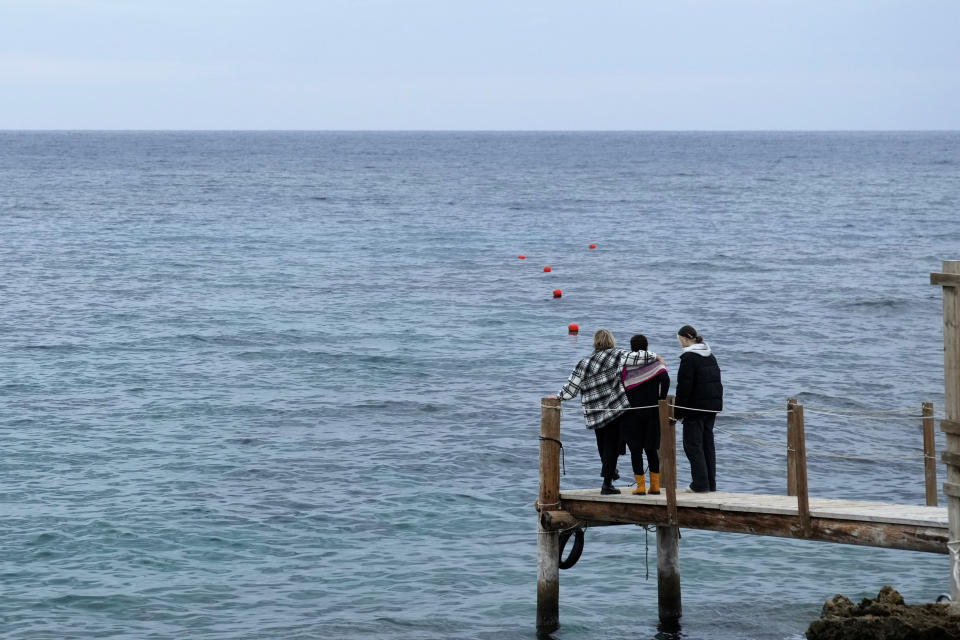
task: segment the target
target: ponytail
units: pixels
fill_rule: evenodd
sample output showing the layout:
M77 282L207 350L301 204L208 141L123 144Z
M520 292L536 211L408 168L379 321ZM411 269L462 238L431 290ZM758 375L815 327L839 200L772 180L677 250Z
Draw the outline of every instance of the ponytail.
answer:
M703 338L697 333L696 329L689 325L685 325L679 329L677 333L678 335L691 340L695 341L697 343L703 343Z

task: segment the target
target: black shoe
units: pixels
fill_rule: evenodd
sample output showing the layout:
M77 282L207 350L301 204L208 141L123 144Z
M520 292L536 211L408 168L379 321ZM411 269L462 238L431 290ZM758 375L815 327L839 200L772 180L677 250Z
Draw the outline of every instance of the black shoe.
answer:
M681 493L705 493L712 492L708 489L704 490L695 490L692 485L693 484L689 485L687 489L682 490Z
M606 495L619 494L621 493L619 489L612 485L612 482L606 480L601 487L601 495Z

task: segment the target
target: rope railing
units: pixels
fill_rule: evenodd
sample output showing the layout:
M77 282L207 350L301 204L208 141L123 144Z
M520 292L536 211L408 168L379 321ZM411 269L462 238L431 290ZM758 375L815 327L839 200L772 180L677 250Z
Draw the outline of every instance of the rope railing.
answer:
M922 458L931 458L935 459L935 456L928 456L922 453L909 456L892 457L878 456L858 456L806 450L807 456L813 456L868 461L891 461L914 460ZM713 427L717 431L723 433L736 439L750 442L759 445L778 449L788 452L794 452L795 450L788 447L784 449L782 443L767 441L762 440L745 436L717 427Z
M943 414L928 416L915 413L916 409L861 410L847 410L831 408L822 408L808 405L804 405L805 411L809 412L846 417L872 416L889 419L915 419L931 417L939 420L946 419ZM687 407L670 403L670 408L694 411L705 413L715 413L724 416L752 416L790 413L790 410L783 408L735 411L727 410L715 410ZM648 405L637 407L626 407L615 409L584 409L582 413L620 412L657 409L659 405ZM541 404L541 408L560 408L562 414L562 407L552 407Z
M914 413L906 414L907 410L915 413L915 409L848 410L836 409L824 409L804 405L804 411L833 416L890 419L922 419L926 418L943 419L936 416L928 416ZM935 457L922 453L905 456L861 456L821 451L806 450L807 456L864 461L914 461L920 459L936 459ZM743 421L755 416L768 416L772 414L790 414L792 410L783 408L752 411L718 411L692 408L669 403L670 408L714 413L723 418L737 416L734 421ZM741 434L716 426L714 430L735 439L751 443L757 446L772 448L790 453L795 451L788 447L784 448L783 443L770 441ZM625 408L620 411L659 409L658 405ZM542 408L560 408L541 404ZM614 411L605 409L600 411Z

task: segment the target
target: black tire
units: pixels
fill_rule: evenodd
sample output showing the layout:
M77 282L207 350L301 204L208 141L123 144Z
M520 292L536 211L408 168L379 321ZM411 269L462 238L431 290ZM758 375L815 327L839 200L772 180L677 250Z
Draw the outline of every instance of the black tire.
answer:
M573 567L581 557L584 545L584 533L583 529L576 529L574 532L568 531L561 533L559 539L559 569L568 569ZM567 542L572 535L574 535L574 543L569 555L565 561L563 557L563 552Z

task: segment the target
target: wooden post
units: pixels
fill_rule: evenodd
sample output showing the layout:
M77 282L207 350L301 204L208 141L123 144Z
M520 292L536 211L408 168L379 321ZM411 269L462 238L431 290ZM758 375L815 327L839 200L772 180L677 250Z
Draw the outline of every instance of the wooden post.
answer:
M559 485L560 425L560 399L555 396L548 396L541 399L541 421L540 430L538 511L560 510ZM560 553L558 532L545 530L538 517L537 531L538 535L537 592L537 633L551 633L559 627L559 569Z
M922 418L923 439L926 506L938 506L937 486L934 429L934 408L932 403L925 401L922 405Z
M679 566L679 532L677 515L676 492L677 479L676 466L676 439L675 426L672 420L675 397L670 396L659 402L659 412L661 439L659 453L661 468L661 488L666 494L668 520L670 526L657 526L657 562L659 618L662 622L675 623L682 616L681 590Z
M792 427L793 435L791 439L796 453L796 461L795 482L799 519L802 532L804 536L809 536L811 531L807 478L804 421L803 405L795 404L793 408L793 414Z
M796 444L793 440L795 434L794 421L794 412L793 410L797 403L797 398L789 398L787 405L787 496L797 496L797 490L796 483L797 467Z
M672 623L680 619L682 615L682 605L679 566L679 528L667 526L657 526L657 569L659 618L661 622Z
M949 528L948 547L950 554L951 577L950 586L951 599L955 607L960 607L960 564L957 557L960 549L960 505L960 465L956 462L960 452L960 259L942 262L942 273L931 273L931 284L942 285L944 347L945 419L941 421L941 429L946 435L946 450L943 457L946 467L946 481L943 487L947 503Z
M677 522L676 491L677 482L676 463L676 440L675 425L671 420L673 412L671 405L675 402L671 396L666 399L659 401L659 419L661 440L659 453L661 468L661 489L665 491L667 506L668 523L675 526Z

